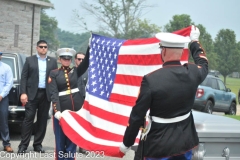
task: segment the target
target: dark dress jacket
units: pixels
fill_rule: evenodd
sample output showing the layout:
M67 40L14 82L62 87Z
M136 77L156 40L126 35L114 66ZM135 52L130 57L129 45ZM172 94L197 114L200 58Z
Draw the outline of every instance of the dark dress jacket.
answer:
M82 95L84 99L86 95L86 86L88 79L88 69L82 76L78 78L78 87L80 91L80 92Z
M126 129L123 142L127 147L132 146L134 142L147 111L150 109L150 115L163 118L172 118L184 115L191 112L193 105L198 85L204 80L208 73L208 62L205 53L198 42L192 42L190 45L190 50L194 60L195 64L188 63L183 65L178 61L167 62L163 64L163 67L143 77L140 89L140 93L135 105L132 110L129 121L129 125ZM198 145L199 141L195 127L192 112L189 117L183 121L172 123L159 123L153 122L150 130L144 143L144 148L143 152L144 157L150 157L159 158L182 154Z
M24 93L28 95L28 99L30 100L34 100L38 90L39 78L39 74L38 59L36 55L28 57L27 57L22 70L20 86L20 93L22 94ZM47 62L46 69L46 92L48 100L49 101L51 100L49 91L48 78L50 71L55 69L58 68L57 65L57 61L55 58L48 56L47 55L46 64Z
M61 92L78 88L78 78L83 74L84 74L87 69L89 65L89 49L88 47L86 56L82 63L77 67L70 68L68 67L63 67L63 66L58 69L54 70L50 72L49 82L51 98L53 105L53 110L55 114L58 111L62 112L65 110L78 111L82 107L84 100L80 92L80 91L73 93L60 96L59 97L59 92Z

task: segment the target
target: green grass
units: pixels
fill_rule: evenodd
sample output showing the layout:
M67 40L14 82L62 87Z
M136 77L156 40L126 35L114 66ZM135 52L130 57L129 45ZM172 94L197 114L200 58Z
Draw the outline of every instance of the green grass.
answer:
M231 115L224 115L227 117L232 118L238 120L240 120L240 116L237 116L233 115L235 116Z

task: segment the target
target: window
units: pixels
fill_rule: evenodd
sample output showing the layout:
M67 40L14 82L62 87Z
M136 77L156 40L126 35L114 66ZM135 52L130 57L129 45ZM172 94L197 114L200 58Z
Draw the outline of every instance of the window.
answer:
M225 91L226 91L226 88L224 84L221 80L218 80L218 83L220 90Z
M219 89L217 82L218 81L214 78L210 79L212 80L212 88L215 89Z
M14 34L14 47L18 47L19 31L19 25L15 25Z
M16 65L15 58L9 57L2 57L2 62L3 62L9 65L12 70L13 75L13 79L16 80L17 80L16 67L15 63Z

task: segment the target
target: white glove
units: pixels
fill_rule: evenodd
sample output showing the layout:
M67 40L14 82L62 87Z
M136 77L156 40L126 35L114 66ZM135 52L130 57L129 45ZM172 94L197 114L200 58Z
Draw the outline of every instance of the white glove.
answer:
M200 32L198 28L196 26L192 25L191 29L190 36L191 41L199 41Z
M55 118L59 120L60 120L61 116L61 112L59 111L57 111L54 115Z
M130 149L130 147L127 147L122 143L119 148L122 153L126 154L126 151L127 153Z

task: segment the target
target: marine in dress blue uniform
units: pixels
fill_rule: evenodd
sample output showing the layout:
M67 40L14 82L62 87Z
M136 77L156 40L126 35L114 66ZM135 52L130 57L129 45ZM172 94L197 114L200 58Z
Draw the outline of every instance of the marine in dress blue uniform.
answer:
M193 25L190 38L185 37L171 33L159 33L155 35L160 41L161 54L163 61L163 67L144 76L141 84L139 96L133 109L130 115L129 124L126 129L122 144L120 146L120 151L126 153L134 143L140 127L148 110L150 110L149 116L149 122L144 133L142 134L140 143L134 159L137 160L143 159L148 160L190 160L192 156L192 149L198 145L199 141L195 127L193 117L191 110L193 105L196 91L198 86L205 78L208 72L208 61L205 53L198 41L198 38L200 34L199 30ZM186 42L190 42L192 40L189 45L191 54L194 60L195 64L186 63L182 65L180 61L181 55Z
M64 134L60 125L59 124L59 120L61 117L61 113L65 110L77 111L81 109L84 100L78 88L77 80L87 69L89 65L89 49L88 47L86 56L82 63L77 67L70 68L71 62L67 66L62 64L62 66L58 69L51 71L50 76L48 81L50 86L50 90L51 98L53 105L54 116L53 121L55 137L56 149L55 147L56 159L59 160L71 160L75 159L76 145ZM77 52L73 49L69 48L63 48L56 51L60 59L71 61L72 59L72 56Z

